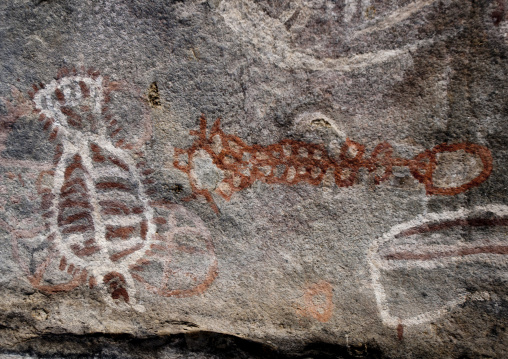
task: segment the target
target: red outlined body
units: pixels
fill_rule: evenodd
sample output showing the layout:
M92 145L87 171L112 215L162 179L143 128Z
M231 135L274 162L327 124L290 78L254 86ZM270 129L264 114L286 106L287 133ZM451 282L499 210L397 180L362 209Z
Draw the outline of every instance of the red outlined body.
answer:
M187 174L194 194L204 196L216 212L218 209L209 190L199 187L191 172L195 166L194 159L201 151L205 151L217 167L224 172L225 177L214 192L229 201L233 194L252 185L257 180L272 184L294 185L300 183L319 185L327 172L331 172L338 187L348 187L354 185L357 179L359 170L363 168L374 174L374 181L376 185L390 178L394 167L407 167L415 179L424 184L427 195L456 195L481 184L489 177L492 170L492 156L490 150L483 146L469 143L447 144L436 145L433 149L424 151L412 159L393 157L393 147L385 141L376 146L368 158L365 154L365 146L347 138L342 147L338 160L331 157L323 145L302 142L288 139L269 146L249 145L236 136L224 133L220 127L220 120L216 121L207 136L207 121L202 115L199 131L191 131L190 134L197 137L194 143L189 149L175 148L174 166ZM478 157L482 165L482 170L473 180L456 187L437 187L434 182L433 175L436 169L439 154L460 151Z

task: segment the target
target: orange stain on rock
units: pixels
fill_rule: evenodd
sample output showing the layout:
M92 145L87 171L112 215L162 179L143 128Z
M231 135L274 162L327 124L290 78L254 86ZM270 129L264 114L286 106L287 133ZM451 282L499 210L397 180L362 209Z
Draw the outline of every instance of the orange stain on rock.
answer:
M311 317L319 321L324 323L329 321L333 314L334 305L333 304L333 289L330 283L323 280L311 285L306 290L304 294L304 308L297 308L297 314L302 316Z

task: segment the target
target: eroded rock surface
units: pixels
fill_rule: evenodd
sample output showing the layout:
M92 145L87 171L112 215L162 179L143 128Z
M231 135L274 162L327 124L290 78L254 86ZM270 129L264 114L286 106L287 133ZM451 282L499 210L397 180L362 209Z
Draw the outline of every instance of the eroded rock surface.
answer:
M38 357L285 358L502 358L508 356L508 264L507 99L508 4L507 0L284 0L104 1L11 0L0 3L0 120L0 356L7 358Z

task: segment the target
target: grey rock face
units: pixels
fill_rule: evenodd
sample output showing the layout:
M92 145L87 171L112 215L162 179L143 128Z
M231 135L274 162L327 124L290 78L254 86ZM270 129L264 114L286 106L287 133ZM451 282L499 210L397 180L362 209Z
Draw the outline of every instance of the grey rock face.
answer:
M506 357L508 353L508 255L507 126L508 29L506 0L359 0L101 1L11 0L0 3L0 293L0 356L7 358L38 357L287 358L431 358Z

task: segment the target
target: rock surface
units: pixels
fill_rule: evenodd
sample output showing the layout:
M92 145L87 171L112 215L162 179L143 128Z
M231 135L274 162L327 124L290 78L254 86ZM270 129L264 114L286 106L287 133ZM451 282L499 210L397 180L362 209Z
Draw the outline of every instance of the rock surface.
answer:
M256 358L503 358L508 356L508 196L507 163L508 29L506 0L188 0L8 0L0 2L0 343L1 357Z

